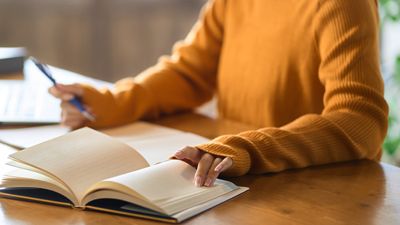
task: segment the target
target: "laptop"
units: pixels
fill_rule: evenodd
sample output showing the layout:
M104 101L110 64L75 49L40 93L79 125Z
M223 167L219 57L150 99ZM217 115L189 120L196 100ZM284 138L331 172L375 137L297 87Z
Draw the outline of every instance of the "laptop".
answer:
M61 116L60 100L55 98L48 93L48 87L44 87L43 85L36 85L20 80L0 80L0 125L19 125L42 124L52 124L60 122Z

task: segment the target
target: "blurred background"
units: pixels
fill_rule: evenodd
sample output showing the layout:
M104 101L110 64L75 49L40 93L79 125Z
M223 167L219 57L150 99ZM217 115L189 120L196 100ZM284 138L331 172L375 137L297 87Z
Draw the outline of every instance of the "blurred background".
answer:
M154 65L161 55L170 54L172 46L176 41L184 38L196 21L201 8L207 0L0 0L0 47L26 47L28 54L33 56L45 63L91 77L107 81L114 82L124 77L136 75L148 67ZM383 147L384 151L383 161L400 167L400 27L400 0L379 0L380 28L380 53L382 73L385 82L386 98L390 106L389 131Z
M106 81L114 82L124 77L136 75L148 67L155 64L161 55L170 54L173 45L176 41L184 38L196 21L200 10L206 0L0 0L0 47L26 47L30 55L47 64Z
M386 139L383 144L383 156L382 161L386 162L393 165L400 166L400 0L379 0L380 30L379 36L380 38L380 55L382 75L385 83L385 98L389 105L389 128Z

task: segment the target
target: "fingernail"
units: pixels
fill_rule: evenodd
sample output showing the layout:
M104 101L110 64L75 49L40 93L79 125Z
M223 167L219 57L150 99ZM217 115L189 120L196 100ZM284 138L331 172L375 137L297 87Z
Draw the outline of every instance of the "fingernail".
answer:
M205 186L209 187L212 181L210 178L207 178L207 179L204 185Z
M180 150L176 150L178 151L175 151L174 155L178 156L182 155L182 151Z
M201 185L201 181L203 180L199 177L196 177L195 180L195 185L196 187L200 187Z
M222 170L222 165L220 164L216 166L214 170L216 172L220 172L221 168Z

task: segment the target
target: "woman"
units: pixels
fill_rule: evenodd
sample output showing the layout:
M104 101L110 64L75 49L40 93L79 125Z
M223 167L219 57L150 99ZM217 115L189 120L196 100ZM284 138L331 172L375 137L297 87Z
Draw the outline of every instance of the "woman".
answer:
M365 158L379 161L382 153L381 146L387 131L388 107L383 96L384 89L379 67L378 38L379 19L376 0L316 0L298 1L246 0L216 0L206 3L199 20L184 41L176 43L171 57L162 57L157 64L134 78L127 78L118 82L113 90L97 89L85 84L80 84L50 88L51 94L62 99L63 123L75 127L86 125L96 128L122 124L145 118L154 118L193 108L211 99L215 91L219 97L218 110L220 117L263 127L258 130L218 137L210 142L192 147L186 147L174 153L176 158L192 162L198 168L194 180L197 186L211 186L221 171L226 175L237 176L249 173L257 174ZM74 95L79 96L88 109L96 118L95 122L88 121L68 101Z

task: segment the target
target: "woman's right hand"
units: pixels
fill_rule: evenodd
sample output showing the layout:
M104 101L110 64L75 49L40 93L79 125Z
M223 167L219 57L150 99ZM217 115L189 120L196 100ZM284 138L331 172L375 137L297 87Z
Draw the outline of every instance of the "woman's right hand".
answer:
M69 102L74 96L80 98L83 96L84 92L83 88L78 84L67 85L57 84L57 86L53 86L49 88L49 93L55 97L61 99L61 103L60 105L62 110L61 117L61 124L68 126L74 129L81 127L87 119L78 109ZM88 105L83 105L86 110L92 115L93 115L91 107L87 106Z
M196 167L196 171L194 179L194 184L199 187L202 186L211 187L214 183L220 173L230 168L233 164L233 160L229 157L224 157L210 154L199 149L195 147L189 146L185 146L179 150L174 153L175 158L179 159L186 162L195 167Z

